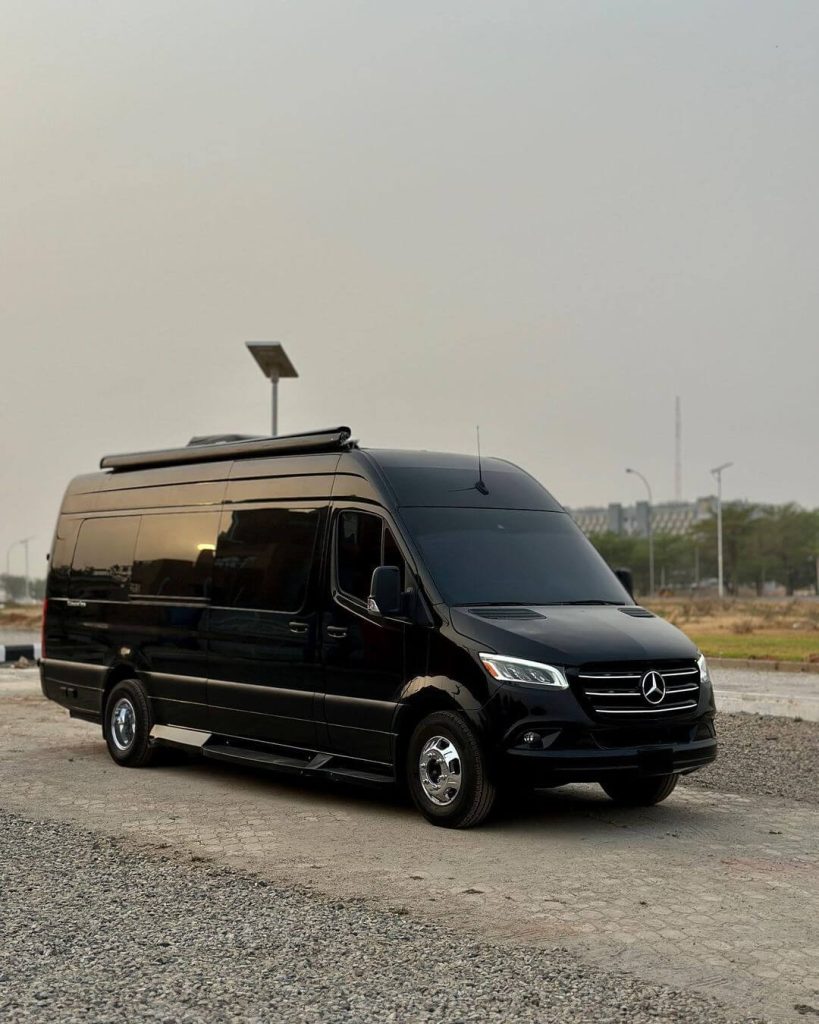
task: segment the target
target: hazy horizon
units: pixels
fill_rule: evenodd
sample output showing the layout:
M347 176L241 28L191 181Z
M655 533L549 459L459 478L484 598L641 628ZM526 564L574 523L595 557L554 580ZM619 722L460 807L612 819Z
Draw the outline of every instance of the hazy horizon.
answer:
M94 469L103 453L174 446L199 433L266 431L270 390L243 345L247 339L282 341L301 376L280 386L281 433L347 422L363 445L473 451L478 422L484 454L507 457L531 470L568 507L642 500L642 484L623 472L630 464L649 477L657 503L674 497L674 395L683 402L683 497L692 500L715 491L709 468L732 459L724 478L724 498L819 506L819 475L815 467L819 373L819 203L819 5L806 2L508 2L296 4L205 0L72 3L9 0L2 8L0 50L5 80L0 205L3 477L0 558L17 539L33 534L31 572L41 576L62 492L71 476ZM12 552L11 571L22 572L20 548Z

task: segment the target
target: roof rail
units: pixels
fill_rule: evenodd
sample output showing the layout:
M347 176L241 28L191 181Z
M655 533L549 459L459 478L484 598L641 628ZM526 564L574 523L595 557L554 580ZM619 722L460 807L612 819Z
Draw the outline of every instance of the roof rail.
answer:
M130 470L215 461L325 451L339 451L352 445L350 427L342 426L300 434L269 437L234 439L209 443L192 443L184 447L164 450L110 455L103 457L100 462L100 469Z

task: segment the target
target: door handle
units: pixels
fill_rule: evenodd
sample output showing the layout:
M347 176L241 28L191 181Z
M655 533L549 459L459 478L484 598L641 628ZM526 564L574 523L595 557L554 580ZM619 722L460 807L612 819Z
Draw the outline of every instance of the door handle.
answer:
M290 631L295 634L306 634L308 631L308 624L300 621L289 621L289 627Z
M77 608L85 608L87 603L83 600L71 599L66 600L66 607Z
M329 636L335 638L342 638L346 637L348 632L347 627L337 626L331 626L326 627L326 631Z

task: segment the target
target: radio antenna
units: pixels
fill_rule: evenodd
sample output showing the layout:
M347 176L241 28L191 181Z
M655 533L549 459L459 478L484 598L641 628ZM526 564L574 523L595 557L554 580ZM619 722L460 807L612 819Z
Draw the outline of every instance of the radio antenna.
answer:
M480 426L476 424L477 446L478 472L478 479L475 485L475 489L480 493L484 495L489 495L489 490L483 479L482 470L480 436Z

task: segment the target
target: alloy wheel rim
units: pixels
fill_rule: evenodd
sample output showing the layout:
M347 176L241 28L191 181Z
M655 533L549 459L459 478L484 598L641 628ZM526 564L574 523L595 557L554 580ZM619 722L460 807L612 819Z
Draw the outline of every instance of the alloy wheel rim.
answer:
M136 730L136 713L133 705L128 698L122 697L117 701L112 710L111 717L111 735L114 746L120 751L125 752L131 747L134 741Z
M461 758L458 750L450 738L443 736L434 736L425 742L419 758L419 774L422 790L429 801L437 806L447 806L455 800L460 791L463 779Z

